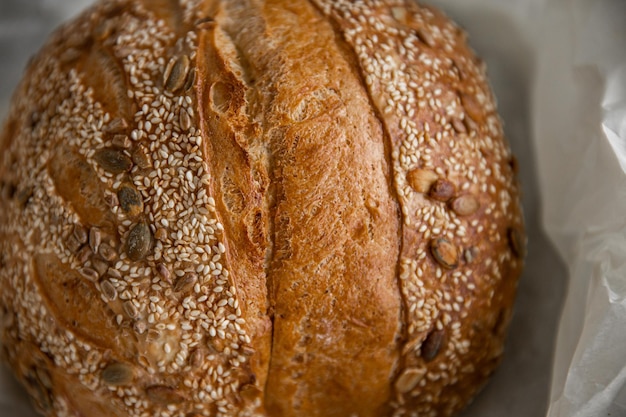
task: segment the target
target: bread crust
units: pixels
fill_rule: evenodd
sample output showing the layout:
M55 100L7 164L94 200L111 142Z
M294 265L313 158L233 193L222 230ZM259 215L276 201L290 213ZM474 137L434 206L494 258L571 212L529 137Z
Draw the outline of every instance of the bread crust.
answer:
M462 409L487 380L499 361L524 255L525 235L514 166L482 65L468 46L463 32L439 12L411 1L243 0L119 1L100 2L56 32L26 70L0 137L0 303L3 354L47 416L450 416Z

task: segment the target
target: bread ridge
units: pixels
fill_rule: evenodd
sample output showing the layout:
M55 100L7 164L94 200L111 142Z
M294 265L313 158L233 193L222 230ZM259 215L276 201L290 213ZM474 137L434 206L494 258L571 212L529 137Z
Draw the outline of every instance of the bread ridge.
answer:
M360 2L338 1L117 1L97 5L59 31L32 63L18 91L0 142L7 151L0 160L0 188L7 210L0 210L0 282L12 289L1 294L4 353L41 408L52 416L88 411L94 416L173 412L197 415L353 415L368 416L453 415L475 394L498 363L524 253L524 231L514 167L482 65L467 46L464 33L438 12L409 1ZM349 169L363 173L351 180Z

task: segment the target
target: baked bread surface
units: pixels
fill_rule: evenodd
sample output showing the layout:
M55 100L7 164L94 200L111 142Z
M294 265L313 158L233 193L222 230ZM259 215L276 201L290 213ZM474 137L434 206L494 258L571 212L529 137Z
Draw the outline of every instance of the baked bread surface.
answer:
M119 0L99 3L57 31L26 69L0 137L0 304L3 355L45 416L107 416L449 416L464 408L498 364L524 254L525 240L514 160L506 143L483 66L468 47L464 33L437 10L408 1L313 1Z

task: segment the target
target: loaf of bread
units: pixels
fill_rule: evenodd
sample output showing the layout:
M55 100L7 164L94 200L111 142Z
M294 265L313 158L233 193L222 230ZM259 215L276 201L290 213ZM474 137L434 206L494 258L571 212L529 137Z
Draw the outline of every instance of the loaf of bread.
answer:
M482 65L467 45L465 33L440 12L409 0L117 0L100 2L57 31L27 68L0 137L0 327L2 354L44 415L64 417L188 417L213 416L315 417L450 416L462 409L484 384L499 362L524 256L525 236L514 163Z

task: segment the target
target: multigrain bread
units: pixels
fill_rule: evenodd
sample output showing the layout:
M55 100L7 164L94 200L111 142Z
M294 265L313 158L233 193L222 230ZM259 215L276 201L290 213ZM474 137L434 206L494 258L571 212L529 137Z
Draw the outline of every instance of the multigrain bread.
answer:
M0 141L0 306L3 355L46 416L122 417L131 416L359 416L449 416L464 408L499 363L524 252L525 240L514 161L506 142L482 64L468 48L464 32L439 12L411 1L247 0L120 0L99 3L59 30L31 62L16 93Z

